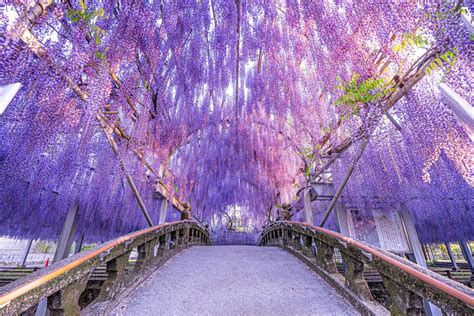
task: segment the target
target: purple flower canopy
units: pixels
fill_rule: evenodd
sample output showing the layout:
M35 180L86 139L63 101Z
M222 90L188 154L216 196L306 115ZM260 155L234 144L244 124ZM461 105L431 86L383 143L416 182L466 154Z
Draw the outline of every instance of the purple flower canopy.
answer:
M162 181L183 201L189 201L194 216L220 227L230 209L238 210L245 227L260 227L272 214L272 205L294 202L297 191L311 181L329 158L339 155L330 168L336 188L359 153L362 139L370 138L340 201L365 210L376 204L388 212L407 206L413 213L422 242L435 242L474 239L473 187L474 183L472 131L456 117L437 87L442 81L472 105L472 40L463 15L473 11L473 1L440 1L378 1L294 1L205 0L201 1L131 1L101 0L43 1L42 14L28 15L38 4L33 0L7 0L0 14L0 86L20 82L22 87L0 118L0 235L53 239L57 238L69 206L79 203L79 232L91 241L102 241L148 225L126 180L132 178L153 221L158 222L161 201L152 198L157 179ZM314 203L320 214L328 205Z

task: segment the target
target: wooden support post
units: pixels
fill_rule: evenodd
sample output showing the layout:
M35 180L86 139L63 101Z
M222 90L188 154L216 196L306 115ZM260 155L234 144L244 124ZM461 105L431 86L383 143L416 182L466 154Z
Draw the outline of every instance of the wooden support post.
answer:
M409 209L404 205L402 205L401 210L401 216L408 238L417 264L423 267L427 268L427 265L422 246L419 239L413 219L412 215ZM423 304L424 310L427 315L438 316L442 315L442 312L440 308L424 299Z
M453 266L456 272L457 270L458 272L459 268L454 257L452 252L450 243L449 242L445 242L445 246L447 250L448 255Z
M336 213L339 231L339 232L345 236L351 237L350 231L349 229L348 214L348 210L340 203L339 202L336 206ZM345 274L345 272L347 267L345 262L343 260L342 264L342 268Z
M463 255L465 258L472 273L474 273L474 263L472 254L468 244L467 241L463 240L465 241L459 241Z
M345 236L349 236L350 238L349 222L348 224L347 213L348 212L346 209L343 205L340 204L336 206L336 212L339 231L339 232Z
M161 202L161 208L160 212L159 223L160 225L165 223L166 221L168 206L168 200L165 198L163 198Z
M80 238L76 240L75 248L74 253L75 254L79 253L81 250L83 244L84 238L84 234L82 234Z
M336 204L345 187L353 172L355 168L355 167L362 156L367 146L369 139L368 137L365 137L362 141L359 151L359 152L352 164L350 165L346 175L344 179L333 198L322 220L321 219L320 227L323 227L328 218Z
M70 208L66 216L53 259L53 263L59 261L68 257L71 247L73 240L74 235L76 231L78 218L78 205L77 200ZM59 297L52 297L53 301L49 300L50 302L46 299L41 300L39 304L35 313L36 316L44 316L48 314L48 310L54 314L55 309L60 309L60 307L55 306L60 303L55 302L59 299L62 303L62 294L58 293ZM53 307L47 306L51 303L54 303Z
M427 250L426 245L422 245L423 252L426 259L428 260L432 260L432 258L430 256L429 252Z
M144 215L149 226L154 226L153 222L138 192L138 190L135 185L133 180L129 174L125 172L127 180L134 195L138 203L141 210Z
M442 96L447 102L454 115L458 121L468 129L468 134L472 137L474 134L474 111L472 107L467 100L466 100L444 83L440 83L438 86Z
M58 243L53 259L53 263L68 257L71 247L73 240L74 235L76 231L78 218L78 203L74 201L74 203L69 210L66 216Z
M305 217L305 221L310 224L313 225L313 213L312 206L311 202L310 189L306 189L305 191L304 189L304 203Z
M20 266L23 267L27 266L26 265L27 258L32 245L33 239L29 239L26 247L23 254L22 259Z
M138 203L140 208L146 219L149 226L154 226L150 216L142 200L134 182L127 170L121 156L116 143L111 133L111 128L99 110L96 114L96 117L99 122L102 129L108 140L111 147L119 162L121 168L124 173L128 183Z

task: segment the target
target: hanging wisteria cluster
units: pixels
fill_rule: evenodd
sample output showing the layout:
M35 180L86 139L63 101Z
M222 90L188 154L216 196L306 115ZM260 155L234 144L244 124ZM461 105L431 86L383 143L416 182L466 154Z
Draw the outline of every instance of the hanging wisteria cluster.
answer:
M247 225L260 226L271 216L275 205L294 202L297 193L329 166L336 189L356 157L362 155L340 201L363 210L378 206L388 212L405 207L413 211L423 242L474 239L473 190L474 149L467 126L460 124L436 86L443 81L472 105L472 36L469 13L473 11L473 1L378 1L376 6L373 1L225 0L179 1L63 0L6 0L0 11L0 86L20 82L22 88L0 118L0 235L56 239L69 206L79 204L79 232L89 240L102 240L147 226L128 181L132 179L154 223L158 222L160 203L152 197L156 181L161 180L183 201L189 201L194 216L202 220L223 219L229 207L239 207ZM318 215L326 210L326 203L314 202ZM326 162L337 155L332 166Z

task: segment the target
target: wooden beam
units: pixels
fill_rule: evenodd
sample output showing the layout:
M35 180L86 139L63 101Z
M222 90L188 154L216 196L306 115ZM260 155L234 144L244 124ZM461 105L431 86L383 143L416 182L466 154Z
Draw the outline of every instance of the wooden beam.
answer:
M29 239L27 243L27 245L22 256L22 260L20 265L21 267L25 267L26 265L27 258L30 251L32 245L33 239Z
M73 240L74 235L76 231L78 219L78 202L76 201L70 208L66 216L61 233L59 239L57 247L53 259L53 263L59 261L68 257L71 247Z
M303 193L304 197L304 202L305 220L306 222L312 225L314 224L313 221L313 211L312 207L311 200L310 192L311 188L309 188L303 191L305 192Z
M417 60L395 85L394 89L397 89L383 98L381 101L384 113L386 113L403 97L426 75L426 69L431 63L431 62L444 50L438 47L433 47ZM337 153L341 153L351 146L353 142L351 137L347 137L336 146L332 146L326 150L325 150L320 154ZM329 140L333 132L327 132L323 137L319 143L319 145L323 148ZM336 159L335 159L323 166L324 169L316 170L313 174L319 174L330 166ZM336 130L343 124L340 118L336 125ZM397 123L396 125L397 129L401 128Z
M168 200L165 198L164 197L161 201L161 205L159 221L159 225L166 223L167 216L168 204Z
M426 258L425 258L422 246L417 233L412 214L410 210L403 204L402 204L400 213L404 227L414 255L415 259L415 263L425 268L427 268ZM423 305L426 315L437 316L441 316L442 314L440 308L425 299L423 301Z
M447 250L448 255L453 266L456 272L457 270L458 272L459 268L455 259L452 252L451 248L451 244L448 242L446 242L444 243Z
M153 222L150 216L134 182L125 166L125 165L118 150L118 147L112 135L113 127L109 126L99 110L96 116L102 129L105 134L114 153L119 161L120 166L125 176L135 198L149 226L154 226Z
M335 194L332 200L321 221L320 226L321 227L323 227L328 218L337 202L353 172L358 162L362 156L366 148L369 141L369 139L367 135L362 141L361 145L359 149L359 152L352 164L350 165L345 177L342 182Z

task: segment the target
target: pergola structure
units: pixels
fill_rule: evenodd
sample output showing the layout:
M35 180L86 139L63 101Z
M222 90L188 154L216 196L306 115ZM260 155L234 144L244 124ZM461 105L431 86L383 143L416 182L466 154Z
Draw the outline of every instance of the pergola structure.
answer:
M438 243L459 243L470 269L474 271L469 241L474 240L474 119L472 81L473 2L469 0L425 1L362 1L234 0L173 1L71 0L7 0L0 8L0 171L0 235L18 238L59 240L56 261L67 257L73 240L99 243L144 228L179 220L192 220L210 228L211 234L228 230L258 235L277 221L295 221L330 229L388 251L404 255L426 268L423 244ZM263 245L284 237L259 235Z

